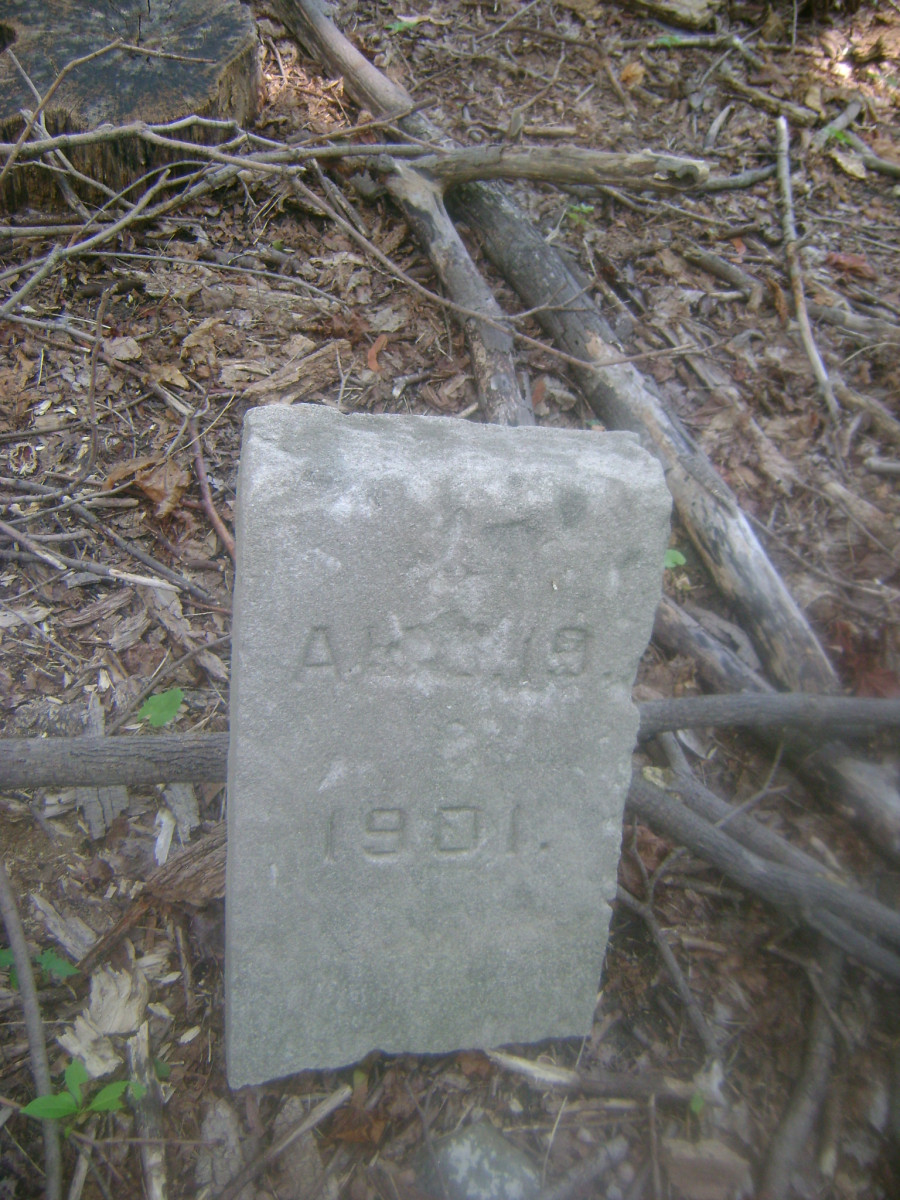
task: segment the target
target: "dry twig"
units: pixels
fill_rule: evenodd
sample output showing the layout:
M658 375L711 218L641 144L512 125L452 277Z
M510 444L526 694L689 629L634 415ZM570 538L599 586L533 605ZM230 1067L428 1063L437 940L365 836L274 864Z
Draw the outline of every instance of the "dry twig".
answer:
M778 183L782 206L782 222L784 238L784 248L801 339L819 389L831 418L835 423L839 420L840 410L828 372L817 348L809 320L804 292L802 271L798 253L798 240L794 219L789 153L789 136L787 122L783 116L778 116L776 124L777 142L776 146Z

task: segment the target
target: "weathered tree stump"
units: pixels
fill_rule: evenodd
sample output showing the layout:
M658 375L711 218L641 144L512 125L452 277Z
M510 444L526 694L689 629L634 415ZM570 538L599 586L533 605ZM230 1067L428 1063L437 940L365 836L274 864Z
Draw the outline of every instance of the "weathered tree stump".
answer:
M32 114L38 105L35 90L44 99L62 73L63 77L40 115L49 135L92 131L105 124L166 123L190 116L231 120L243 125L255 115L258 102L257 34L250 10L237 0L111 0L94 6L74 0L0 0L0 48L13 51L0 54L0 141L14 143L26 125L23 109ZM118 193L154 166L177 159L172 152L130 136L66 149L66 157L76 170ZM36 160L28 150L21 154L0 185L0 205L10 210L28 204L41 204L58 197L57 178L67 168L51 153ZM103 202L109 194L71 176L67 183L89 203ZM214 140L209 129L187 127L177 133L179 140ZM41 137L40 120L25 145ZM97 54L119 40L123 45ZM92 54L90 61L69 65ZM0 162L9 158L8 147Z

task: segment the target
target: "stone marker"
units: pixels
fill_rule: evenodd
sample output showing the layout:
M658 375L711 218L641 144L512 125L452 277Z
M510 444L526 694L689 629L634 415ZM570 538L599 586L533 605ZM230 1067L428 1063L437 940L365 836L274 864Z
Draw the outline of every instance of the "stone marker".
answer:
M229 769L226 972L228 1074L232 1086L258 1083L306 1068L339 1067L373 1051L429 1053L586 1034L590 1027L605 947L637 719L629 694L659 597L671 502L660 467L628 434L482 426L445 418L356 415L306 405L257 409L246 417L239 484Z

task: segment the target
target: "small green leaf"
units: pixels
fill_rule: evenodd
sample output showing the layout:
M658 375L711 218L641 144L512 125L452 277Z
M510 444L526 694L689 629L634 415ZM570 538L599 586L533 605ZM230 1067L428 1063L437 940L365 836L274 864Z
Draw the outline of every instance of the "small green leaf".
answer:
M663 35L656 39L651 45L656 47L665 48L673 48L681 45L683 40L681 36L672 34L674 35Z
M61 1119L72 1116L80 1110L80 1106L69 1092L57 1094L42 1096L32 1101L21 1110L22 1114L39 1119Z
M114 1112L122 1109L122 1097L129 1085L129 1080L113 1082L105 1086L93 1097L88 1106L88 1111L95 1112Z
M79 973L78 969L51 949L45 949L35 960L36 964L48 975L58 981Z
M73 1097L80 1108L82 1104L82 1096L81 1089L83 1085L89 1081L89 1075L81 1059L73 1059L65 1071L65 1081L69 1092Z
M131 1099L137 1102L143 1099L147 1092L147 1087L138 1081L132 1080L128 1086L128 1093Z
M686 558L679 550L670 548L666 551L664 559L664 569L669 570L673 569L678 566L682 566L686 564Z
M175 719L184 697L182 690L176 687L150 697L145 702L139 712L139 718L147 720L152 726L157 727L164 725Z
M425 18L421 17L417 18L403 19L392 22L386 26L386 31L390 33L401 33L409 31L415 28Z
M163 1082L169 1079L171 1074L171 1067L169 1063L159 1058L154 1058L153 1063L154 1071L156 1076L159 1081Z
M283 252L285 248L285 242L281 239L277 239L272 242L271 248L276 252Z
M0 949L0 970L8 970L13 965L14 957L12 950L7 948L8 949Z
M692 1095L689 1105L690 1113L696 1117L701 1117L706 1105L704 1097L701 1093L697 1092Z

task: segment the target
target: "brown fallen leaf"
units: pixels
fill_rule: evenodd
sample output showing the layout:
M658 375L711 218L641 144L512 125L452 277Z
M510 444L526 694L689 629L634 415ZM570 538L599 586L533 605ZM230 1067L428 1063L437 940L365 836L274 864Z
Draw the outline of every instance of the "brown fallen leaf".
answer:
M867 260L864 255L852 253L833 252L826 255L826 263L844 273L872 280L877 279L877 273Z
M162 518L168 516L174 511L190 482L190 475L173 460L168 459L148 470L139 472L135 478L135 483L155 504L155 516Z
M367 366L369 370L375 373L379 373L381 368L378 362L378 356L387 343L387 336L384 334L380 334L367 352Z

